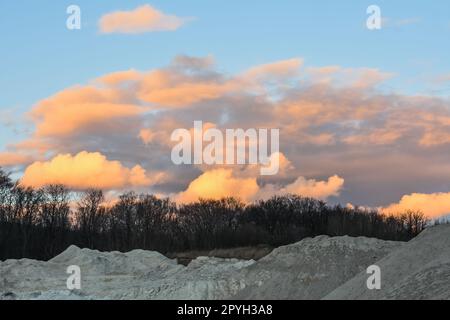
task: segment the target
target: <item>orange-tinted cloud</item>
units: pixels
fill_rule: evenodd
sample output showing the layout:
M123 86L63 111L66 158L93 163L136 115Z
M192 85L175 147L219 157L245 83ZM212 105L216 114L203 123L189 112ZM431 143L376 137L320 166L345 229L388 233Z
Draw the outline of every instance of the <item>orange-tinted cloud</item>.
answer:
M234 197L242 199L244 201L249 201L257 192L259 188L255 178L245 178L233 177L233 170L221 168L209 171L206 172L190 183L186 191L182 192L176 196L176 201L183 203L192 202L198 200L198 198L215 199L219 199L223 197Z
M376 129L372 132L366 135L363 134L359 135L348 136L343 139L344 142L351 144L361 144L384 145L395 143L399 139L400 139L402 135L402 131L394 128L392 129L386 129Z
M0 166L13 166L22 165L28 163L31 159L29 156L22 154L14 152L0 152Z
M342 188L345 180L335 175L331 177L326 181L322 181L310 180L300 177L294 182L283 187L279 185L268 184L261 188L258 184L257 179L257 175L251 176L247 173L227 168L220 168L205 172L190 183L187 189L176 196L176 201L185 203L194 201L200 198L204 198L219 199L225 197L235 197L240 199L245 202L269 198L275 194L295 194L307 197L313 197L321 199L325 199L331 196L337 196ZM286 166L290 166L285 158L282 162ZM251 169L250 173L255 173Z
M425 132L419 141L420 146L428 147L437 146L450 143L450 134L449 130L442 129L440 130L435 128L431 128Z
M49 136L61 136L75 133L88 125L93 125L114 119L135 116L143 113L146 109L137 105L126 103L126 98L120 91L112 89L101 89L90 86L67 89L51 97L41 101L34 107L30 113L31 118L36 122L36 136L44 137Z
M230 91L230 85L226 84L216 83L208 81L194 81L186 79L185 81L177 82L171 82L169 76L160 72L155 72L146 77L142 85L142 90L140 93L140 98L144 101L167 107L184 107L189 106L198 101L215 99Z
M434 193L430 194L418 193L414 193L412 194L403 196L398 203L392 204L385 208L383 208L383 211L389 213L401 213L407 210L419 210L423 212L427 217L432 218L438 218L442 216L450 214L450 193Z
M158 10L147 4L130 11L118 11L107 14L101 17L99 24L100 32L105 34L112 33L134 34L147 32L162 31L173 31L181 27L187 20L173 15L168 15Z
M141 73L135 70L129 70L125 71L121 71L110 73L102 77L96 79L97 82L105 84L111 86L116 86L126 82L139 80L142 75Z
M295 76L298 72L299 67L302 65L302 60L298 58L286 60L254 67L232 77L212 77L208 76L208 69L212 64L211 58L199 59L191 59L183 56L175 59L173 63L174 68L155 70L145 74L140 82L138 95L141 100L151 103L156 104L161 107L175 107L177 108L188 107L197 102L217 99L233 93L242 94L248 94L257 88L260 92L266 82L283 81L287 78ZM197 73L191 74L193 68Z
M313 179L308 180L300 176L296 181L281 189L281 193L289 193L298 194L303 196L316 198L321 199L325 199L331 196L337 196L340 192L343 187L344 183L344 179L336 175L329 177L327 181L317 181Z
M372 87L380 83L393 77L393 73L384 72L374 68L346 68L339 66L327 66L323 67L310 67L306 69L307 73L311 78L313 82L323 84L332 84L338 86L349 87L357 89L364 89Z
M156 135L151 129L141 129L140 134L139 132L139 137L145 145L146 144L150 144L155 139Z
M363 68L351 69L339 66L316 68L302 67L302 60L297 58L254 66L233 74L222 72L216 67L213 57L195 57L179 56L166 66L148 71L128 70L111 73L90 81L84 86L71 87L37 103L31 113L35 131L24 141L8 146L7 150L45 160L48 155L75 154L81 150L97 150L110 159L116 159L123 164L140 163L149 173L153 170L170 172L170 181L154 190L167 194L176 194L195 181L199 169L206 173L216 169L230 169L216 166L174 166L170 160L171 132L178 128L191 129L195 120L216 124L220 130L228 128L280 128L280 150L294 169L283 170L283 158L279 175L269 178L260 178L257 168L233 169L231 179L252 183L257 179L258 191L244 194L250 201L263 194L268 196L282 192L292 192L326 198L338 194L342 189L341 177L332 178L336 173L345 178L346 192L339 196L338 200L377 207L386 205L413 191L411 185L420 190L428 190L447 185L446 177L449 170L450 116L448 99L436 97L389 94L377 90L377 85L391 75L381 70ZM323 181L315 177L327 177Z
M254 67L249 69L243 73L242 77L248 79L255 81L268 80L272 80L275 78L287 78L292 77L298 74L300 68L303 64L303 60L299 58L294 58L292 59L284 60L272 63L265 64Z
M132 168L125 167L118 161L110 161L104 155L97 153L81 152L74 156L67 154L59 155L47 162L36 162L32 164L26 169L21 181L22 184L28 186L39 187L51 184L62 184L74 189L83 189L95 187L101 189L120 189L128 187L137 187L148 186L156 182L162 178L162 174L157 174L151 177L146 172L141 166L137 165Z
M255 197L255 199L264 198L268 198L275 194L294 194L306 197L310 197L324 200L332 196L338 196L344 185L344 179L336 175L329 177L327 181L317 181L313 179L306 179L302 177L297 178L294 182L283 187L278 185L269 184L265 186L260 191Z

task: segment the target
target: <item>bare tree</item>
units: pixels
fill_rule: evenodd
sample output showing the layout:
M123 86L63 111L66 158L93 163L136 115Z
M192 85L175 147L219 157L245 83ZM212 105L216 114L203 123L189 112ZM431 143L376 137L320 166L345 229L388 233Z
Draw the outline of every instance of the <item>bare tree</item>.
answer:
M101 205L104 201L104 195L102 190L90 189L83 193L80 200L78 201L77 208L75 215L75 224L82 234L84 245L90 248L94 248L94 242L101 230L104 224L103 220L105 213L105 209Z

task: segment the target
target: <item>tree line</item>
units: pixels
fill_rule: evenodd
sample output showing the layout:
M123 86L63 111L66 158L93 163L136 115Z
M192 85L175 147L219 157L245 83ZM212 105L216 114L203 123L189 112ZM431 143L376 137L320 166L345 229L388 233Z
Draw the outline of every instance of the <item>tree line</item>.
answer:
M60 253L72 244L85 248L97 249L103 251L128 251L134 249L154 250L164 253L192 250L206 250L265 244L275 246L292 243L307 237L319 235L339 236L344 235L374 237L381 239L406 241L416 236L427 226L428 221L420 211L409 211L393 215L386 215L377 211L331 205L319 200L293 195L276 196L247 205L235 198L226 198L219 200L201 199L193 203L178 205L169 199L161 199L153 195L130 192L122 194L114 205L104 205L104 193L100 190L88 190L81 193L75 193L60 185L53 185L38 189L21 186L0 169L0 260L24 258L47 260Z

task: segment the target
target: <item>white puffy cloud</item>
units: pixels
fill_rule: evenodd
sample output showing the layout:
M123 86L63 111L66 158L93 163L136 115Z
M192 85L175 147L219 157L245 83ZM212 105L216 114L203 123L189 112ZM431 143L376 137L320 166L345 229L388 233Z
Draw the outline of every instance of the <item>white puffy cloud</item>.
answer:
M450 214L450 193L434 193L430 194L418 193L412 193L414 194L404 195L397 204L395 203L383 208L383 211L389 213L401 213L407 210L418 210L424 213L427 217L432 218L438 218Z
M104 155L97 153L81 152L74 156L67 154L58 155L49 161L45 162L36 162L27 167L21 181L22 184L28 186L39 187L51 184L62 184L70 188L77 189L97 188L102 189L122 189L128 187L138 187L149 186L159 181L163 178L164 174L160 173L150 176L141 166L137 165L131 168L124 167L119 161L110 161Z
M99 26L101 33L115 33L134 34L147 32L164 31L174 31L184 25L187 20L176 16L166 14L158 10L147 4L130 11L117 11L106 14L102 16L99 22Z

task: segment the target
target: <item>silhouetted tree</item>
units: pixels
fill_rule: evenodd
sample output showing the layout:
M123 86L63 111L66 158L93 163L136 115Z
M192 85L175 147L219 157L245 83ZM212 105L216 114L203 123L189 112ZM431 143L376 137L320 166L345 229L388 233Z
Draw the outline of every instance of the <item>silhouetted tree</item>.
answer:
M81 234L83 246L90 248L94 248L95 240L101 232L107 229L103 230L105 223L104 221L105 217L105 208L100 206L104 201L104 196L102 190L90 189L83 193L80 200L78 201L77 208L74 215L74 224Z
M163 253L187 250L200 250L264 244L275 246L296 242L306 237L321 235L338 236L342 235L374 237L389 240L408 240L419 234L430 223L421 211L406 211L400 214L385 215L376 210L327 205L324 201L294 195L277 196L247 205L234 198L226 198L219 200L201 199L195 202L178 206L169 199L161 199L152 195L131 193L122 194L114 205L105 205L103 191L93 189L80 193L73 193L63 186L53 185L38 189L23 186L14 181L0 167L0 260L23 257L41 259L48 259L60 253L72 244L107 251L115 250L126 251L137 248L159 251Z

